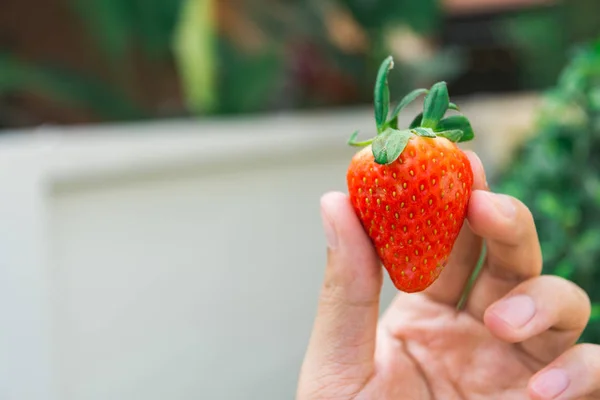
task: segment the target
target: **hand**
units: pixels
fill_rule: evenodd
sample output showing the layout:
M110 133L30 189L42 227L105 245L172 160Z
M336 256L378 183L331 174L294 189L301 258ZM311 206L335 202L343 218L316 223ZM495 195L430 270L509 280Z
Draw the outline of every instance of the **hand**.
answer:
M590 302L584 291L569 281L553 276L541 276L542 257L532 216L527 208L515 198L487 192L483 168L478 158L468 152L475 175L475 185L468 211L468 221L463 228L448 264L438 280L424 292L415 294L399 293L383 316L379 319L379 299L384 271L346 196L340 193L331 193L323 196L321 204L328 245L328 261L316 318L300 376L297 396L298 400L337 399L385 400L524 399L600 399L600 346L576 343L588 321L590 314ZM456 305L480 255L483 240L488 250L484 266L462 311L456 311Z

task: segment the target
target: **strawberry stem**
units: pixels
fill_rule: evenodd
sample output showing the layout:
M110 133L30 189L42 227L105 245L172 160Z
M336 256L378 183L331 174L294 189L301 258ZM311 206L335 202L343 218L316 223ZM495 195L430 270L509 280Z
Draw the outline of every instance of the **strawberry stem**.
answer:
M483 267L486 257L486 247L484 243L477 265L470 276L468 281L464 288L459 301L456 306L456 311L462 311L467 303L469 296L476 281Z

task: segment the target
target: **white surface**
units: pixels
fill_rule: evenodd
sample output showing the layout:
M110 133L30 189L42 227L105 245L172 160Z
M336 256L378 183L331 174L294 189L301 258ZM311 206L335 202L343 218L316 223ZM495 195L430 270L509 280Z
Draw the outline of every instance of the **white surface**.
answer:
M145 125L51 129L0 138L0 392L1 400L71 400L282 399L293 398L298 370L308 338L323 270L324 248L318 209L319 198L326 190L345 190L345 169L354 150L344 144L353 129L372 132L372 113L360 110L342 113L232 120L221 122L164 122ZM393 294L387 281L384 304Z
M322 242L318 218L318 197L344 174L338 163L318 160L303 167L277 163L275 170L251 165L242 172L201 174L199 170L191 170L189 175L142 180L96 189L58 191L52 205L52 244L55 269L56 347L64 350L59 362L64 393L69 389L73 399L189 399L202 397L232 399L291 398L295 370L312 316L312 309L322 269Z

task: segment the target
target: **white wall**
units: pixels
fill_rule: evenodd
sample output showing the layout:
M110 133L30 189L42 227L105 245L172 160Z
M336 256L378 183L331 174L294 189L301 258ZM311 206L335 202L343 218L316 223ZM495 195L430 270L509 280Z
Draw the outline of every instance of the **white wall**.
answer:
M48 129L6 136L0 140L0 400L67 400L292 399L298 371L310 330L323 270L324 246L318 210L319 198L327 190L345 190L345 169L354 150L344 144L352 130L372 131L371 111L353 110L346 112L207 122L179 121L127 126ZM475 102L472 106L477 115L485 115L485 102ZM386 282L384 304L394 293ZM528 123L529 119L512 117L512 124ZM494 153L484 144L477 150Z

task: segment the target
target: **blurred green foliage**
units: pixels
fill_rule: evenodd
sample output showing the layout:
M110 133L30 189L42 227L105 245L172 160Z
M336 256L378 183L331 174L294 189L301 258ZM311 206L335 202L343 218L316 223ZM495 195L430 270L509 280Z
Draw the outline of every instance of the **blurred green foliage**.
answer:
M214 110L216 101L216 93L215 86L216 74L215 61L213 55L213 48L215 41L215 28L216 22L213 17L215 4L210 0L201 0L199 1L188 1L183 4L180 19L174 34L174 44L173 49L179 72L180 80L185 88L186 106L191 110L201 113Z
M94 46L94 62L101 61L108 71L101 76L71 65L17 57L10 49L3 49L2 64L10 66L11 85L0 85L0 96L21 92L39 94L66 109L81 108L103 120L118 120L193 115L250 113L323 106L338 106L371 102L373 81L381 59L392 53L396 57L395 75L402 77L390 83L392 92L407 92L416 86L427 86L440 79L449 81L463 73L466 64L463 49L452 44L441 45L448 19L439 0L64 0L76 20L74 25ZM520 88L537 90L552 85L566 60L566 50L571 44L588 38L600 30L597 20L600 4L595 0L571 0L548 7L540 7L494 16L494 40L515 51L521 75ZM479 47L489 45L478 41L478 32L469 32ZM173 80L179 84L177 93L168 86ZM19 65L23 73L15 72L14 65Z
M389 53L385 33L387 28L403 23L420 33L435 33L440 13L437 0L297 0L291 1L245 0L65 0L84 31L80 33L91 38L97 52L109 67L111 79L98 79L64 65L46 65L20 59L7 50L2 59L11 65L22 64L46 78L44 96L65 107L72 107L72 99L79 99L81 105L104 120L138 119L143 114L131 104L149 94L142 92L132 94L132 81L142 65L158 64L158 72L173 69L180 85L181 102L185 108L174 112L175 116L183 115L245 113L360 102L371 97L372 78L381 58ZM331 40L332 9L347 13L366 38L367 48L354 51L342 48ZM408 69L405 75L433 80L452 68L453 58L447 56L441 60L436 59L437 68L420 68L418 72ZM35 92L37 78L30 74L24 74L13 85L0 87L0 96L17 91ZM46 67L74 76L71 82ZM152 108L145 104L147 117L157 116ZM147 85L151 87L160 76L153 75Z
M349 9L360 24L375 35L380 34L383 28L393 24L402 24L407 25L420 34L430 34L437 33L442 20L441 9L437 0L386 0L372 1L350 0L342 0L341 2Z
M49 97L56 101L74 108L87 108L95 110L107 119L116 120L127 118L143 118L148 116L137 105L129 101L118 91L104 85L94 78L53 66L38 65L27 63L7 54L0 53L0 93L11 92L16 90L34 92L40 95Z
M70 0L73 9L79 16L84 23L88 34L94 38L103 52L114 61L113 65L117 68L134 48L138 48L147 56L152 59L159 59L169 56L172 36L178 20L180 10L183 0Z
M588 41L600 34L600 3L596 0L571 0L567 1L557 1L555 5L547 7L534 8L511 14L501 18L495 33L499 40L515 49L522 66L520 81L522 88L526 90L537 90L547 88L555 83L559 76L563 67L569 60L569 49L575 44Z
M516 196L530 207L535 220L544 258L544 273L561 276L571 280L585 289L595 304L590 323L581 340L600 344L600 226L600 40L594 43L579 49L561 75L557 85L546 94L543 106L540 112L534 137L519 150L510 166L500 178L496 190Z
M401 25L413 30L418 34L434 34L439 28L440 11L437 0L384 0L374 1L352 0L313 0L278 2L267 0L245 0L237 2L239 13L260 30L263 43L251 52L241 48L234 38L221 33L215 42L216 85L217 105L213 112L221 114L260 112L321 106L334 106L371 101L373 80L381 59L390 53L389 30ZM395 68L404 79L393 83L400 92L409 90L415 79L429 81L451 76L457 69L458 60L451 51L441 51L436 57L414 69L397 58ZM331 30L339 29L332 26L332 14L347 13L364 38L367 48L349 50L332 41ZM348 42L354 40L349 35Z

